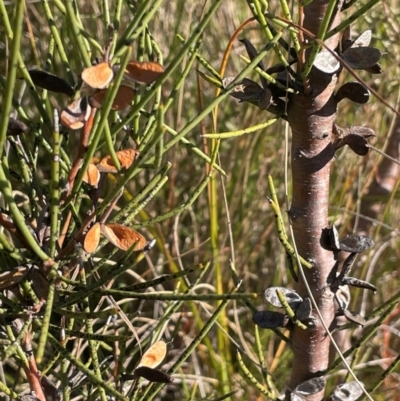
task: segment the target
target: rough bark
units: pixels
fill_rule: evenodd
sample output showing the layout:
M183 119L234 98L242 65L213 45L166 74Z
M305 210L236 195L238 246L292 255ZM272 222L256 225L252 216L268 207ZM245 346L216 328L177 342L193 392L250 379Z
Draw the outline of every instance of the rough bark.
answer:
M325 288L328 276L334 264L333 252L323 247L323 231L328 225L328 209L330 165L335 151L331 142L332 128L336 113L336 103L332 96L337 80L336 75L329 75L313 70L310 79L311 93L292 96L288 111L288 120L292 130L292 161L293 195L290 213L296 244L300 255L313 262L313 269L305 269L306 278L327 326L331 326L334 320L334 306L333 295L329 288ZM304 381L316 376L328 366L330 341L315 310L316 326L305 331L295 326L291 333L291 344L293 352L293 369L289 384L288 398L291 390ZM305 9L304 27L316 35L325 12L328 1L315 0ZM308 296L304 283L300 277L296 290L303 297ZM334 37L327 44L332 50L337 46L338 37ZM307 400L320 400L324 397L322 392L308 397ZM330 27L336 26L339 22L339 11Z

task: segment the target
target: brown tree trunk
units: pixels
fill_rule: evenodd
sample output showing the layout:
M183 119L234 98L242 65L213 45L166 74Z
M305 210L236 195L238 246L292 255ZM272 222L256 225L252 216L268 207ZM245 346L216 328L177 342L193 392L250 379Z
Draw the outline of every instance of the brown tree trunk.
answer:
M367 193L363 197L360 210L361 217L359 222L358 231L361 233L367 233L372 223L370 219L364 219L363 215L373 219L377 219L386 203L378 197L389 196L395 187L399 178L400 170L400 166L393 161L387 158L383 158L379 164L375 176L368 189ZM384 152L396 160L400 160L400 118L397 117L395 126L388 139Z
M292 130L292 162L293 196L289 214L292 222L295 240L299 254L304 258L312 262L314 266L312 269L305 269L306 278L327 326L331 326L334 320L334 304L332 292L326 287L327 278L335 262L331 251L322 247L323 239L323 230L328 227L328 208L330 165L335 152L331 140L333 123L336 115L336 103L332 96L337 80L337 75L328 75L314 69L310 76L310 93L292 96L288 111L288 120ZM295 326L291 333L291 344L294 356L292 373L289 384L288 396L297 385L315 376L328 367L330 340L317 314L313 311L317 326L303 330ZM327 5L329 1L315 0L304 9L304 27L316 35ZM309 297L303 281L300 277L296 289L301 297ZM336 48L339 37L333 37L326 44L332 49ZM323 390L317 394L308 397L307 400L322 400ZM339 24L340 11L338 12L330 28Z

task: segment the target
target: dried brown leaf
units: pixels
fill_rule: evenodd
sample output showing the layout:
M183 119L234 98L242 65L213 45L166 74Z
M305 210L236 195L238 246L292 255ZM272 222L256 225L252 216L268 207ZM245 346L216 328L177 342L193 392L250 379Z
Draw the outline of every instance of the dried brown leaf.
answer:
M100 223L95 223L89 230L86 235L84 239L83 246L84 250L88 253L92 253L95 252L98 246L100 239L101 228L100 227Z
M19 266L9 270L7 270L0 273L0 289L6 289L12 287L18 283L25 277L26 277L29 271L29 268L25 266Z
M125 251L129 249L135 244L135 250L138 251L142 250L147 244L146 240L141 234L134 230L122 225L118 224L101 224L101 232L112 244L120 249Z
M82 98L78 99L73 102L63 110L60 116L60 119L63 125L73 130L77 130L82 128L89 117L91 111L91 107L88 103L86 96Z
M130 87L125 85L121 85L118 90L111 107L112 110L123 110L131 105L136 92ZM92 107L97 108L101 108L101 107L106 95L107 89L103 89L96 92L89 98L89 102Z
M88 167L88 168L84 174L83 179L84 182L92 186L96 186L98 183L100 179L100 173L98 169L95 164L90 163Z
M163 340L159 340L150 346L150 347L143 355L139 362L138 367L145 366L151 368L155 368L160 365L160 364L164 359L166 355L167 351L167 345Z
M134 61L129 63L126 67L126 76L136 82L143 84L149 84L155 81L164 71L164 67L156 62L144 62Z
M128 169L132 164L139 154L138 150L132 149L125 149L116 152L117 159L119 160L122 169ZM112 158L108 155L101 160L97 167L100 172L117 173L118 171L113 162Z
M98 89L102 89L106 87L112 80L114 75L113 70L108 62L103 62L93 66L83 69L81 76L83 81L88 85L93 88Z

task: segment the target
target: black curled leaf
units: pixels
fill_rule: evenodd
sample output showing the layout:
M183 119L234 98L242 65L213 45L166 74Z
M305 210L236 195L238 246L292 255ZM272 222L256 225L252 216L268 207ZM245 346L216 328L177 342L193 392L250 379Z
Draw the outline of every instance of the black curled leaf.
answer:
M366 30L356 39L354 41L348 40L348 35L342 39L342 56L347 62L346 57L350 58L349 63L353 68L360 68L373 74L378 74L382 72L382 69L380 65L377 61L379 60L378 55L378 50L373 48L369 46L370 44L372 35L371 30ZM369 49L373 49L371 50L361 51L361 58L364 58L360 64L359 55L357 48ZM374 53L375 61L372 58L368 60L368 58L371 53ZM358 66L358 67L351 65L354 60ZM355 56L355 60L351 59ZM370 64L369 68L366 64Z
M261 328L270 329L276 328L285 327L289 321L289 318L285 315L279 312L271 311L259 311L253 314L253 322Z
M292 309L296 310L303 301L303 300L295 291L291 289L287 289L283 287L269 287L264 293L266 300L274 306L280 308L284 308L280 301L277 295L277 290L281 291Z
M336 101L339 102L343 99L346 98L356 103L360 104L364 104L368 102L370 95L370 91L358 82L354 81L355 82L350 82L346 83L339 88L335 96Z
M272 84L270 85L269 86L269 90L270 88L274 100L276 101L277 98L282 97L286 97L288 93L288 92L282 89L282 87L279 87L273 84ZM276 78L276 82L280 84L284 87L288 86L294 89L295 89L295 86L294 81L290 78L289 74L286 74L288 78L288 79L279 78L279 77Z
M296 311L296 318L302 321L307 319L311 316L312 310L312 306L311 301L309 298L305 298Z
M249 57L251 61L256 57L257 57L259 53L248 39L245 38L240 40L239 41L244 44L245 47ZM263 88L265 89L268 87L268 83L266 79L264 77L260 77ZM265 71L264 65L261 60L257 65L261 70Z
M22 122L10 117L9 120L7 128L7 135L9 136L13 136L20 135L27 132L28 131L28 127Z
M136 377L141 377L149 381L149 382L162 383L168 383L172 382L172 379L170 375L160 370L152 368L145 366L141 366L136 369L134 373Z
M351 311L348 309L343 309L342 312L344 316L345 316L347 320L353 323L363 326L366 324L366 319L361 315L353 311Z
M348 285L356 287L370 290L374 292L375 293L377 292L377 288L373 285L367 282L356 278L350 277L344 277L342 280L342 284L344 285Z
M363 391L363 387L360 387L359 383L354 381L342 384L341 384L336 387L328 399L328 401L354 401L358 399L362 395ZM363 383L360 384L363 386Z
M375 65L369 68L365 68L364 70L371 73L372 74L381 74L383 71L382 66L378 63L375 64Z
M75 92L73 88L67 81L62 78L50 73L41 70L37 70L33 69L28 71L32 80L35 85L47 90L57 93L61 93L71 97Z
M365 251L369 249L374 245L374 241L371 237L363 235L348 235L340 241L340 249L343 251L355 253L360 253Z
M357 254L356 252L352 252L345 260L343 263L342 269L338 277L338 280L341 285L342 283L342 279L349 274L350 271L352 267L357 256Z
M253 101L258 102L262 96L264 91L256 82L246 78L245 77L242 81L235 85L234 89L230 93L231 96L235 98L240 100L240 102L247 101ZM223 79L223 83L224 89L236 78L232 77L228 77Z
M268 88L267 88L263 90L260 97L258 101L259 103L259 107L261 110L265 110L269 108L269 107L273 102L271 90Z
M341 41L341 44L342 52L351 47L351 46L353 42L352 40L348 39L347 39L343 37Z
M309 326L315 326L315 319L313 315L312 314L312 304L310 298L306 297L304 300L297 309L295 315L296 318L302 322Z
M291 401L302 401L305 399L301 396L308 396L317 393L321 391L325 388L326 381L324 377L315 377L304 382L298 385L295 389L291 395Z
M379 61L381 57L381 53L378 49L371 47L351 47L345 51L342 55L342 57L349 66L354 69L365 69L373 67Z
M44 375L40 380L41 385L43 389L46 399L47 400L57 401L61 401L62 399L62 394L59 388L55 386L55 385L50 379L48 376Z
M373 130L367 127L363 127L355 126L347 128L341 128L334 124L333 128L333 132L336 137L334 144L336 150L342 147L347 144L355 153L361 156L368 154L369 150L367 139L376 135Z
M356 154L360 156L364 156L368 154L369 150L368 146L368 141L363 137L359 135L350 134L343 139L344 144L347 144Z
M353 126L349 128L349 134L357 135L361 136L366 139L376 136L374 130L368 127L360 126Z

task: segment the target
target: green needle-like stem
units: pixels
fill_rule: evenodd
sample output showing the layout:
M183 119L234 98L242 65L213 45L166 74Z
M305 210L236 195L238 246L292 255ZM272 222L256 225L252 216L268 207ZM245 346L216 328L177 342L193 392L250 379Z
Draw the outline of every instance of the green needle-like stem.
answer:
M6 174L3 166L6 165L7 167L7 161L3 157L3 162L0 166L0 192L3 194L5 201L9 208L13 219L14 224L15 224L34 253L43 261L49 260L49 257L40 247L26 223L20 209L16 203L10 185L10 181Z
M0 132L0 158L4 150L9 119L9 116L11 112L14 91L18 67L18 60L20 56L20 50L23 25L23 20L25 4L25 0L20 0L16 2L15 11L15 15L13 23L13 31L8 33L9 39L11 39L11 48L9 58L7 79L6 80L6 87L3 93L1 113ZM3 1L0 1L0 12L2 16L2 21L8 21L6 9Z

